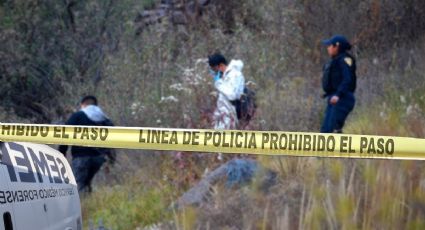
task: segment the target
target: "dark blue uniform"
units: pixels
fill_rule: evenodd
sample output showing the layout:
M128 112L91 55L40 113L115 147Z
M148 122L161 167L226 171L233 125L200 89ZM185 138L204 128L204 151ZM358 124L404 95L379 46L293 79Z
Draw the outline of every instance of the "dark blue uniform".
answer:
M355 60L352 56L345 52L343 52L332 59L324 66L323 71L322 85L325 92L325 97L327 100L327 104L326 111L321 130L322 133L326 133L341 132L347 117L354 107L355 101L354 93L356 88L356 65ZM339 96L339 101L334 105L330 104L330 100L333 96Z

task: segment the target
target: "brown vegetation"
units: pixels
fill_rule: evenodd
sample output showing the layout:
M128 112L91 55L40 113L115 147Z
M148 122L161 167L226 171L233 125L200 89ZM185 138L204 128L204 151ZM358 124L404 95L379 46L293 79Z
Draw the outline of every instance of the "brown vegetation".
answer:
M356 109L347 123L346 132L353 133L424 137L425 87L425 2L420 0L375 0L357 1L311 0L295 1L285 0L211 1L196 22L181 26L164 19L140 31L137 18L147 5L149 11L156 8L157 1L74 0L58 1L16 0L0 2L0 40L1 122L21 121L45 123L64 121L82 95L96 94L104 108L117 125L189 128L209 128L211 111L214 107L214 92L204 59L210 53L218 50L231 58L241 58L245 63L244 73L247 80L256 82L259 110L251 126L256 130L317 131L321 120L323 104L320 87L321 65L327 59L320 45L321 40L335 33L343 33L355 43L354 54L358 61L358 85ZM183 167L175 167L181 162L168 152L121 150L117 165L96 178L97 190L83 201L84 220L101 218L115 229L132 229L161 222L172 222L172 228L198 229L313 229L423 229L425 224L424 168L421 162L345 160L305 158L259 158L263 165L275 169L279 175L279 182L268 195L260 192L254 186L228 191L219 186L215 188L215 203L206 209L188 209L178 213L169 212L168 206L203 176L205 170L210 170L219 164L213 156L183 154Z

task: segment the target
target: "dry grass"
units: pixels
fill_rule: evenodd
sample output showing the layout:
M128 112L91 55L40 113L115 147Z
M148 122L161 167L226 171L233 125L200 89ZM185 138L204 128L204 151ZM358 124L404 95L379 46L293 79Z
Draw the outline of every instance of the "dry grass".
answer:
M262 130L319 131L323 108L322 92L320 87L321 65L326 58L319 44L320 40L335 33L344 33L356 40L356 47L353 51L358 60L358 85L356 110L349 118L345 133L411 136L424 137L425 85L424 9L422 0L405 1L401 0L335 1L331 0L307 1L247 0L237 6L230 30L214 7L198 22L187 27L175 26L165 22L151 27L139 36L134 35L136 28L132 20L140 2L128 0L109 15L105 34L91 33L105 17L102 10L93 15L89 3L79 6L80 15L77 33L62 28L64 23L55 21L55 14L45 14L56 26L58 34L53 36L43 29L52 27L46 20L34 25L35 31L40 33L37 44L23 36L39 49L30 53L33 59L53 64L47 66L52 74L49 78L62 92L49 101L50 94L39 99L38 103L45 104L52 120L64 119L64 111L71 112L82 95L91 94L98 96L101 105L117 125L186 128L209 128L215 100L207 65L202 60L209 54L218 50L230 58L239 58L245 62L244 74L247 80L255 82L259 105L258 113L252 124L252 128ZM228 191L218 186L215 190L213 203L207 208L189 208L178 213L171 212L167 207L188 188L198 181L206 169L210 170L219 164L214 157L208 157L166 152L122 150L119 155L118 164L107 173L105 169L96 178L96 191L82 200L84 220L102 218L106 224L114 229L134 229L156 223L166 223L167 228L182 229L425 229L424 163L407 161L343 160L310 158L262 157L258 160L279 173L279 183L268 193L261 193L255 185L237 190ZM20 121L13 111L1 111L0 118L2 122ZM31 88L28 82L15 82L16 75L7 76L32 95L40 90ZM5 35L5 47L13 47L21 41ZM50 37L64 46L50 47L44 36ZM100 55L92 48L101 41L106 41ZM19 55L9 61L6 51L4 58L11 63L22 63ZM50 60L52 51L65 55L62 59L55 56ZM88 1L98 7L107 1ZM16 18L24 21L32 15L25 15ZM61 40L61 35L73 41ZM61 108L53 111L53 104ZM68 52L61 52L70 45Z

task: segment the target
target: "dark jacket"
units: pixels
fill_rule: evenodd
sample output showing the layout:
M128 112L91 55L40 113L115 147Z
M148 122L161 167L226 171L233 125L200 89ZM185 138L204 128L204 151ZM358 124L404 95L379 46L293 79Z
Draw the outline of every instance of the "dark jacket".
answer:
M356 62L354 58L350 54L343 52L336 57L331 59L329 62L324 65L323 72L322 85L325 92L325 96L336 95L342 97L348 92L354 93L356 88L356 79L357 81L356 72Z
M89 106L89 107L79 111L72 114L65 124L68 125L94 126L113 126L113 124L103 113L99 107L95 106ZM73 158L77 157L88 156L97 156L105 154L102 148L87 147L77 146L72 146L71 151ZM68 149L68 146L64 145L59 146L59 151L65 155Z

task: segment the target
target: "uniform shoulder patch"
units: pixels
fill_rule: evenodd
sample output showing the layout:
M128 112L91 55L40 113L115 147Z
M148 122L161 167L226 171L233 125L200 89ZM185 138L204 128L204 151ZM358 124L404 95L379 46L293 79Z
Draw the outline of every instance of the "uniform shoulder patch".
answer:
M353 63L353 62L352 58L348 57L345 57L344 59L345 63L351 67Z

